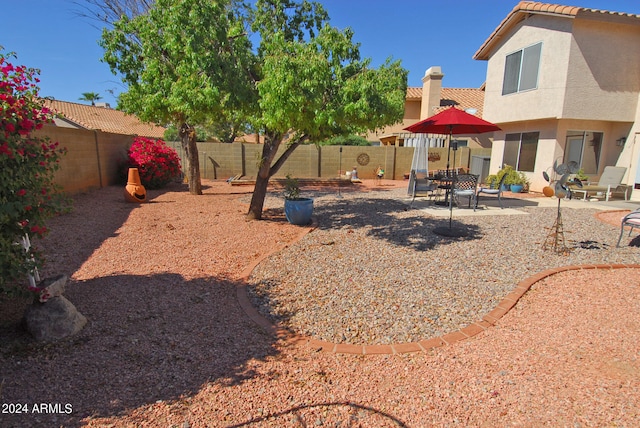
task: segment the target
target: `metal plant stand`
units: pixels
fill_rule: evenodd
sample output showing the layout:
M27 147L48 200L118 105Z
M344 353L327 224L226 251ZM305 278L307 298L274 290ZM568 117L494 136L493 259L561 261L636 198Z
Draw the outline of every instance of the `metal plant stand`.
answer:
M571 251L566 245L565 241L563 225L562 216L560 205L561 200L558 199L557 217L554 224L550 229L550 231L545 240L543 247L544 251L552 250L559 254L567 254Z

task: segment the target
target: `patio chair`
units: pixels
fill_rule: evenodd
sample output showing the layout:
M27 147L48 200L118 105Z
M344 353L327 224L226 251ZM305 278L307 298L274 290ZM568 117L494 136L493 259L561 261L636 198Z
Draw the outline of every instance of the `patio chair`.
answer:
M633 232L634 227L640 227L640 207L625 216L621 222L621 229L619 237L617 244L617 247L619 247L624 231L625 226L630 226L629 236L631 236L632 230Z
M458 174L455 179L453 183L453 192L452 196L456 205L460 206L459 197L468 197L468 206L470 209L472 199L474 199L474 205L475 207L476 190L477 186L477 182L479 175L469 174Z
M414 200L418 196L426 196L430 198L434 198L438 190L438 186L429 179L428 174L423 177L419 177L415 170L411 170L410 175L410 186L409 190L412 195L412 200L410 206L412 208Z
M595 193L600 192L604 193L606 202L608 201L612 193L622 193L625 200L628 200L628 194L629 186L620 185L627 168L625 167L606 166L599 180L596 184L592 184L589 182L581 187L574 186L570 186L572 193L578 193L582 192L584 200L587 200L589 193Z
M474 207L474 211L476 210L478 205L479 195L482 194L496 195L501 209L504 209L501 198L503 190L503 184L508 174L503 174L496 188L490 188L480 187L476 194L476 198Z

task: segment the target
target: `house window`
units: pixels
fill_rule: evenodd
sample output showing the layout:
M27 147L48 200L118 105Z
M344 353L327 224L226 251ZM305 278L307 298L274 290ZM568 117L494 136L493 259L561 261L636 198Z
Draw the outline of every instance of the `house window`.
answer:
M510 94L538 88L537 87L538 73L539 67L542 43L537 44L507 55L505 65L502 95Z
M533 172L536 158L539 136L539 132L529 132L527 133L521 133L507 134L505 140L505 145L503 157L503 163L509 165L513 166L516 170L521 171Z
M455 139L451 142L457 144L457 147L460 148L464 147L468 147L468 140L464 139Z
M597 174L599 169L599 164L603 138L603 133L599 132L583 131L567 131L564 162L576 161L585 174Z

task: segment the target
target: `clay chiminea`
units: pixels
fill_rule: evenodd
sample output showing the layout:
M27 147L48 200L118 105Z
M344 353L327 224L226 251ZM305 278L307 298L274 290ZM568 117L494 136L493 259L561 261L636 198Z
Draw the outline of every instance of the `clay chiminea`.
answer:
M147 195L145 187L141 183L139 173L137 168L129 168L128 175L128 179L127 184L125 188L124 195L127 202L139 203L146 202Z

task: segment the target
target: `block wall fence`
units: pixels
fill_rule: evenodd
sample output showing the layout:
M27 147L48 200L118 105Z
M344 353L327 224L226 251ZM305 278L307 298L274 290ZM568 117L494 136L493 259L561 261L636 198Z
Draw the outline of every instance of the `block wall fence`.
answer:
M282 178L289 174L298 178L334 178L357 167L359 179L374 179L376 170L380 165L385 171L385 179L400 180L411 170L414 147L374 146L316 146L312 144L297 147L274 177ZM216 143L198 143L201 177L209 179L226 179L239 175L247 177L256 177L258 168L258 161L261 155L262 145L239 143L228 144ZM450 166L470 168L472 156L490 157L491 149L472 149L464 147L456 150L454 166L453 151L450 152ZM446 169L448 148L430 148L428 152L430 157L429 170ZM176 150L182 160L184 152L179 142L168 142L167 144ZM285 148L281 146L276 158L284 152Z
M112 185L121 181L117 175L118 165L124 158L135 136L52 126L46 126L35 135L48 137L53 141L57 141L69 151L63 158L55 179L65 192L72 194ZM289 174L298 178L334 178L356 167L360 178L372 179L379 165L385 169L385 179L402 180L410 171L414 148L410 147L378 146L326 146L305 145L297 147L275 177L281 178ZM237 176L255 177L262 146L254 144L240 143L227 144L206 142L198 144L201 178L219 180ZM453 151L450 155L450 166L470 168L471 156L490 156L491 149L470 149L464 146L455 153L456 159L453 165ZM429 170L446 168L447 148L430 148L429 153L430 159ZM183 152L180 142L166 142L169 146L174 148L182 160ZM285 150L281 147L278 156Z

